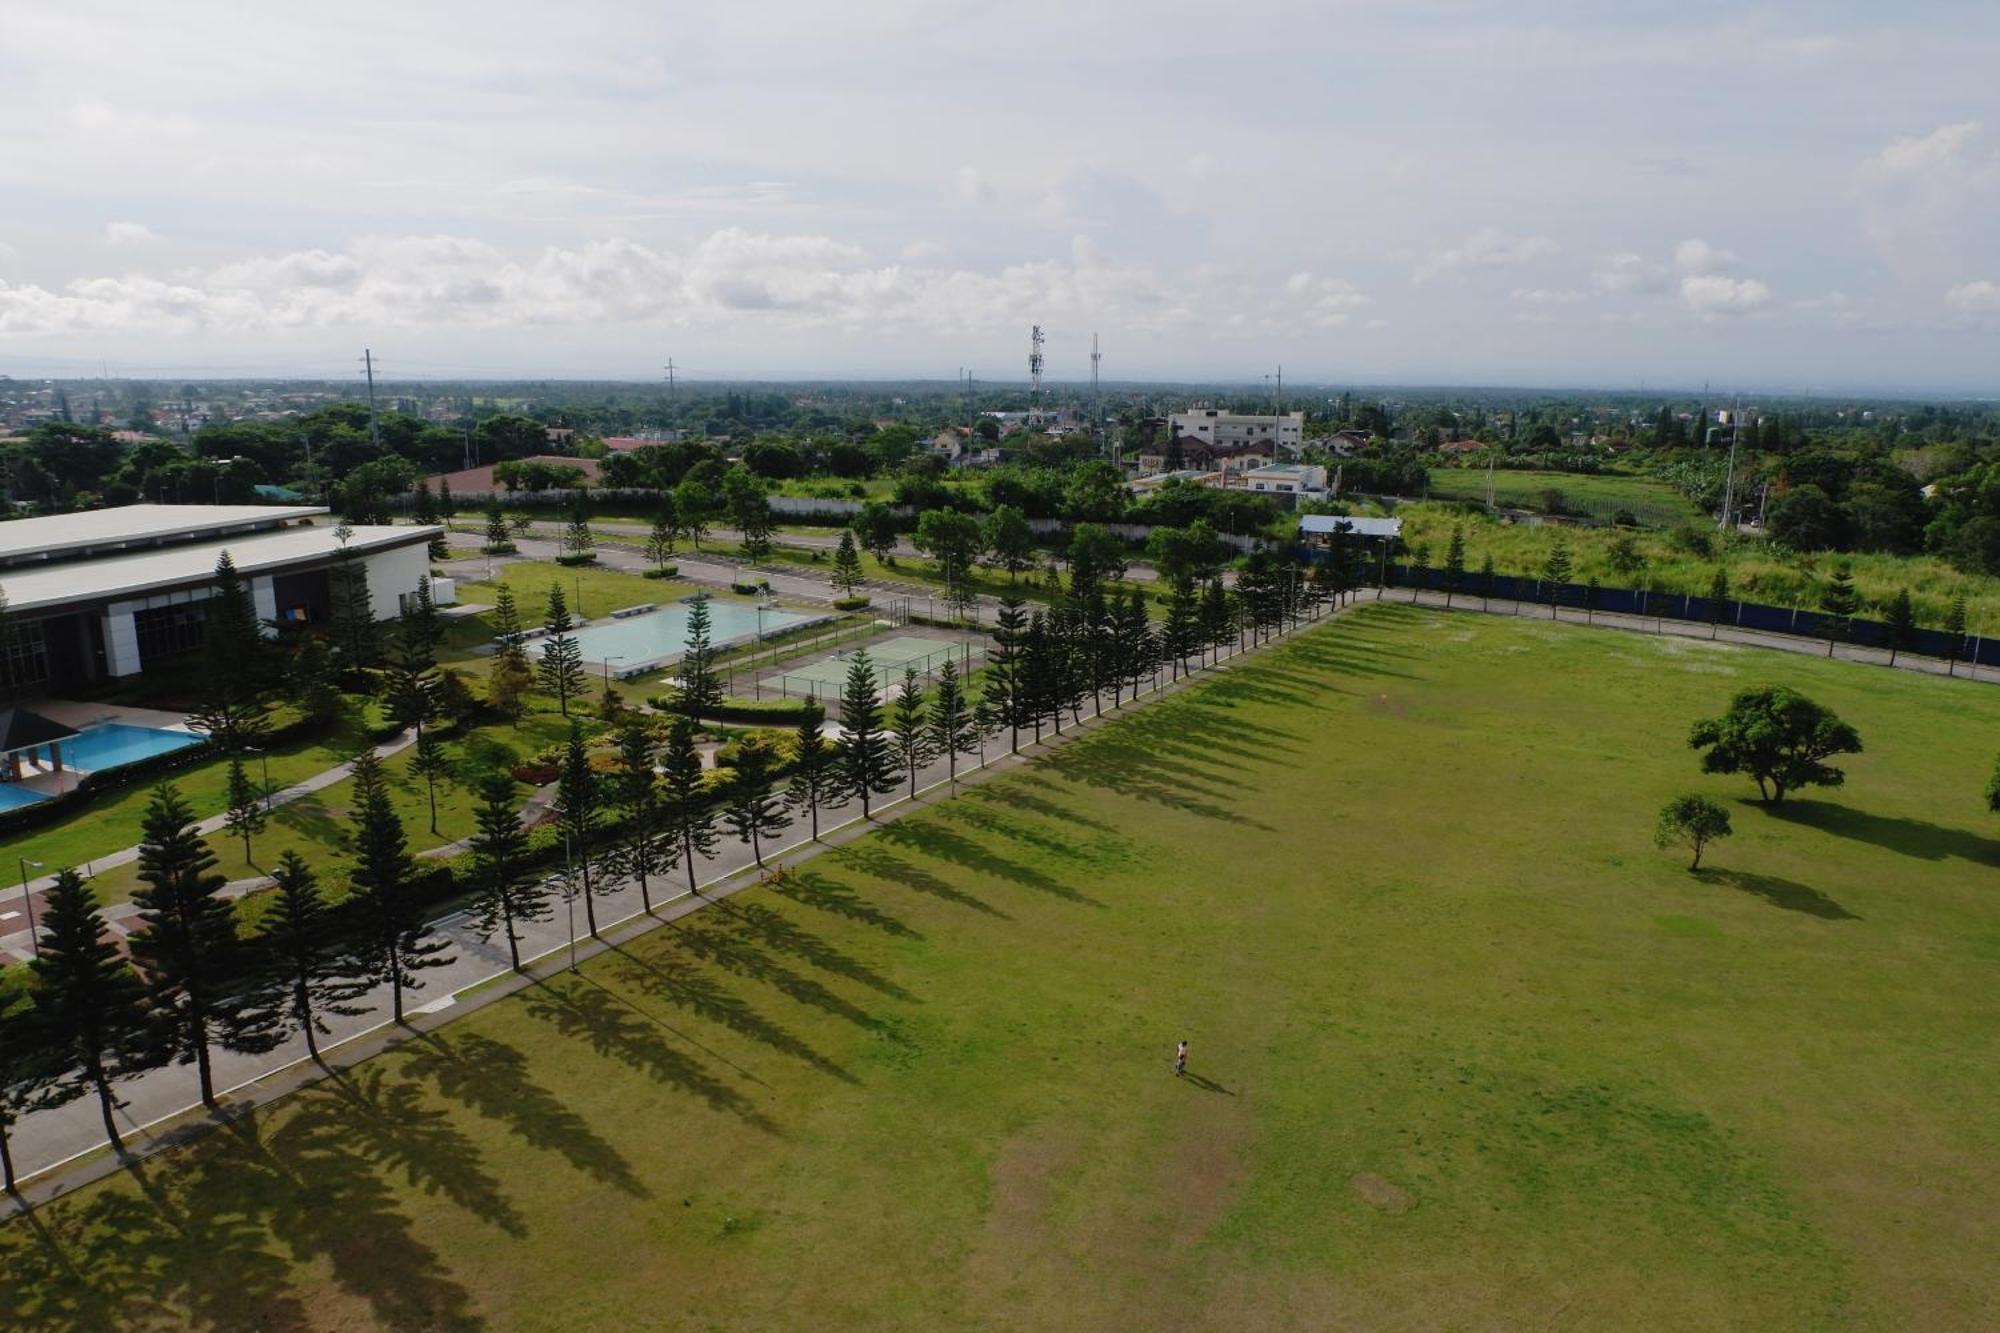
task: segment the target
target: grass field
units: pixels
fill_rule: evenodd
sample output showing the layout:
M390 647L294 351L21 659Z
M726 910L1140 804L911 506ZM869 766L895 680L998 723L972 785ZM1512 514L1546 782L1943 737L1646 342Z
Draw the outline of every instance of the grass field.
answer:
M1551 488L1563 492L1565 511L1607 520L1621 510L1630 511L1642 525L1666 528L1703 517L1682 492L1659 478L1605 473L1593 474L1527 471L1495 469L1492 479L1495 502L1502 507L1544 510L1543 494ZM1486 500L1488 479L1485 469L1433 468L1430 472L1430 496L1440 499Z
M2000 1076L1991 1037L2000 1021L2000 830L1977 796L2000 739L1985 686L1719 645L1374 606L1012 774L513 998L0 1232L0 1322L11 1328L174 1326L347 1329L1166 1327L1983 1328L2000 1297L1990 1240L2000 1229ZM1791 682L1840 711L1867 739L1845 786L1764 812L1741 780L1700 777L1684 731L1743 685ZM1689 788L1728 801L1738 829L1699 878L1648 842L1659 803ZM1191 1078L1168 1073L1178 1037L1192 1040Z
M1939 628L1954 595L1967 597L1970 633L2000 634L2000 578L1964 574L1934 556L1881 554L1781 553L1760 538L1740 538L1708 558L1691 554L1675 545L1670 533L1629 533L1646 562L1642 576L1654 579L1660 591L1705 596L1718 561L1725 566L1736 596L1773 605L1817 608L1822 588L1840 563L1848 564L1866 606L1865 615L1878 618L1899 590L1908 588L1919 624ZM1605 587L1632 587L1634 577L1614 569L1609 560L1611 543L1621 534L1602 528L1528 526L1469 516L1439 504L1406 504L1395 510L1405 521L1405 540L1427 544L1433 567L1441 563L1454 526L1464 527L1468 571L1476 571L1490 554L1499 573L1536 577L1559 532L1571 546L1576 582L1596 576ZM1710 524L1701 532L1719 541Z

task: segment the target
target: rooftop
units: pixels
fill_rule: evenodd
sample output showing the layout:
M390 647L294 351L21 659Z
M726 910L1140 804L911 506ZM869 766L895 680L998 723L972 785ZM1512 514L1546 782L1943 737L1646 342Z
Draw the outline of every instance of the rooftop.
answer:
M203 583L211 577L220 554L227 549L240 572L247 576L333 556L341 549L332 526L295 526L192 542L135 553L118 554L47 565L29 565L0 570L0 589L10 613L21 613L112 597L138 597L157 591ZM428 540L441 529L422 526L362 526L352 528L348 549L364 553Z
M1394 517L1316 515L1306 515L1300 519L1300 533L1317 535L1334 533L1337 525L1346 529L1350 535L1372 538L1393 537L1401 536L1402 519Z
M0 563L86 551L95 548L157 543L254 526L284 523L327 513L323 506L205 505L137 504L119 507L0 522Z

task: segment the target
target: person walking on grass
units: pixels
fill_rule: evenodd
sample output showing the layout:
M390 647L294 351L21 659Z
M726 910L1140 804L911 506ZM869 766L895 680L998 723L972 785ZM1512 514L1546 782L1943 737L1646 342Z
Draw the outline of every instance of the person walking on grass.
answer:
M1175 1077L1185 1076L1188 1056L1188 1043L1184 1038L1178 1044L1174 1067Z

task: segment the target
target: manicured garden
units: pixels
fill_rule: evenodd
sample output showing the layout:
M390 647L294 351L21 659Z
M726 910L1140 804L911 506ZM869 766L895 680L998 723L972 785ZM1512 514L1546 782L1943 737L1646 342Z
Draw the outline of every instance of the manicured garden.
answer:
M0 1313L10 1327L1125 1327L1986 1327L2000 1290L1989 1238L1999 1230L2000 1071L1993 1062L2000 825L1980 795L2000 743L1988 687L1793 655L1383 604L1364 608L1056 753L526 991L0 1232ZM1861 734L1844 782L1761 807L1748 778L1702 775L1688 728L1757 684L1789 684L1834 710ZM1686 791L1719 801L1735 823L1696 873L1650 840L1661 803ZM1169 1067L1179 1038L1193 1043L1188 1078Z

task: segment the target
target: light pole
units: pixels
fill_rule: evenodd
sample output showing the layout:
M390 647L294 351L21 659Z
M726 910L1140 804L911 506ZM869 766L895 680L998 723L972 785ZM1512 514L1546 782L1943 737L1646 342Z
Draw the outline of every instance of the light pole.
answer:
M45 863L20 858L20 868L23 905L26 915L32 950L35 956L39 958L39 939L34 920L32 906L32 898L28 885L28 867L44 868Z
M605 658L603 663L604 671L604 682L606 690L610 690L611 682L611 663L625 660L624 655L610 655Z
M268 752L261 747L246 747L248 753L254 754L259 757L261 766L266 810L268 814L273 808L273 793L269 776L268 765Z

